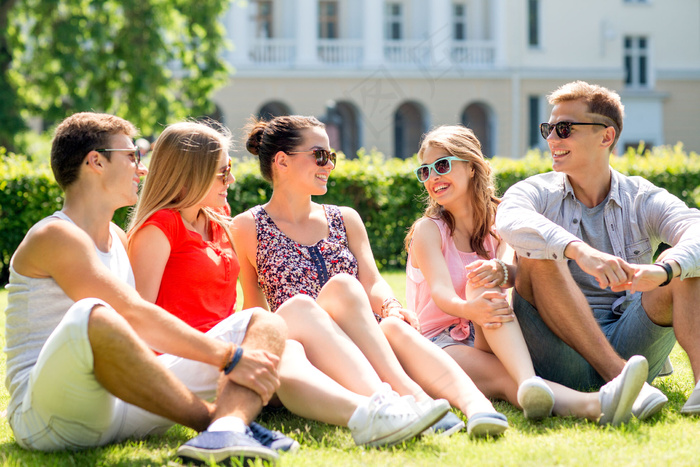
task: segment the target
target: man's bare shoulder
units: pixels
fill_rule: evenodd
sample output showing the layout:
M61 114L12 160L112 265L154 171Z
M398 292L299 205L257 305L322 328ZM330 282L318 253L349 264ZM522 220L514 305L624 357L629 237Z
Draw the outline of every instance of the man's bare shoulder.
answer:
M38 278L45 277L51 277L50 270L52 261L58 257L65 255L82 254L93 246L88 234L70 222L57 218L45 218L33 226L27 233L15 252L12 261L12 265L16 272L25 276Z

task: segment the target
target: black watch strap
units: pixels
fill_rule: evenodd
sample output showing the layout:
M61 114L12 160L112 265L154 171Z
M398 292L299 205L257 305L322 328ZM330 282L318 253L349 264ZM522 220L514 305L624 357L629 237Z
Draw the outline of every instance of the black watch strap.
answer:
M653 264L661 267L666 271L667 277L666 281L660 284L659 287L661 287L665 286L669 284L673 278L673 270L672 266L668 263L664 262L658 262Z

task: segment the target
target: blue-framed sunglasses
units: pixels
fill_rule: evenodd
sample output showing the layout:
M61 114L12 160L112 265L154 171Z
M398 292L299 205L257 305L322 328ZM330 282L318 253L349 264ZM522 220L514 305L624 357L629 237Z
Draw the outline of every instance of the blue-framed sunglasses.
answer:
M445 175L451 172L452 168L452 161L457 161L468 162L470 161L454 156L449 156L438 159L432 163L422 165L416 169L414 171L419 182L423 183L429 179L431 169L434 170L437 175Z

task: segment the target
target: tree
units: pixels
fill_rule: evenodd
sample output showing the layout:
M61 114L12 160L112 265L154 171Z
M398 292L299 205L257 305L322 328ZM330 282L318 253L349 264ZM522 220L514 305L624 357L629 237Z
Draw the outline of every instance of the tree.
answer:
M8 29L8 12L17 0L0 0L0 145L12 149L12 136L24 130L26 127L20 115L18 99L8 79L8 72L10 65L12 56L6 32Z
M228 78L229 70L222 55L226 45L225 32L220 20L229 2L225 0L0 0L0 84L3 94L13 94L8 99L0 98L0 133L4 131L1 122L19 115L39 115L47 122L56 122L75 112L89 110L113 113L134 122L144 134L151 134L167 123L190 116L199 116L213 112L212 93ZM17 132L16 126L9 129Z

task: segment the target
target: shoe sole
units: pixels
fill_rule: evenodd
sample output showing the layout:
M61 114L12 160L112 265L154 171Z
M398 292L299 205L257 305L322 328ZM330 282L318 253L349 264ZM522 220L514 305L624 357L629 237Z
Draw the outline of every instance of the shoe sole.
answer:
M533 385L531 386L522 387L523 391L519 394L518 401L522 408L525 418L532 420L539 420L547 417L551 415L552 410L554 403L554 399L551 391L546 388L539 385Z
M489 436L494 437L499 436L507 430L509 426L507 421L494 418L488 418L484 417L474 421L475 422L467 425L468 434L473 437L484 437Z
M199 464L212 462L219 463L231 458L241 458L245 461L249 460L253 461L259 459L269 462L271 465L275 465L279 457L275 452L268 449L260 449L253 447L230 447L218 449L206 449L183 445L177 450L177 456L188 462L194 462Z
M645 420L651 417L656 414L664 407L668 400L665 396L658 394L650 402L646 404L644 408L639 415L636 416L638 420Z
M687 402L686 403L681 409L680 413L684 415L700 415L700 404L690 405L689 406Z
M370 441L366 445L371 447L392 446L413 438L419 435L438 421L446 414L449 409L449 404L444 404L447 406L435 406L431 411L424 414L411 423L397 431L381 438Z
M631 409L648 375L648 362L644 357L638 356L634 356L629 359L622 373L622 383L621 381L622 390L613 416L610 425L617 426L624 423L628 423L632 415Z

